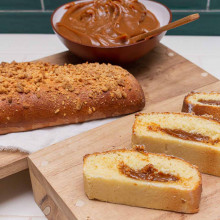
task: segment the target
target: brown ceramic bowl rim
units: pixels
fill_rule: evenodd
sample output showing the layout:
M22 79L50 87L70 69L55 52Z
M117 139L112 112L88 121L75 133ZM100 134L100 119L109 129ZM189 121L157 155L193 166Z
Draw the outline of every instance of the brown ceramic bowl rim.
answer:
M76 42L72 40L67 37L66 37L57 31L53 22L53 18L56 12L62 7L69 4L71 2L68 2L56 8L53 12L50 19L53 30L60 36L65 39L73 43L88 47L106 49L122 48L127 47L137 45L147 41L150 39L154 38L161 34L161 33L156 35L152 37L135 43L123 45L117 46L110 46L106 47L102 46L89 45L81 43ZM152 0L150 1L161 5L165 7L169 13L170 17L168 24L172 21L172 13L170 9L165 5L159 2ZM76 2L81 0L75 0Z

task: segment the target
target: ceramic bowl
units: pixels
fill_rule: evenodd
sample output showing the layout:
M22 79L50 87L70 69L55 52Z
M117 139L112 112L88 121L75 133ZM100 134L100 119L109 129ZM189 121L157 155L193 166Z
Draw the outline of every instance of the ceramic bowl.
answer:
M63 36L56 28L56 23L60 21L66 10L65 8L66 4L57 8L53 13L51 17L51 21L52 27L54 31L62 42L72 53L86 61L98 62L121 63L129 63L134 61L146 54L154 48L159 42L165 34L167 32L164 32L149 39L144 40L133 44L120 46L109 47L93 46L77 43L68 38ZM145 5L147 9L151 11L157 18L161 26L168 24L172 19L172 14L170 10L164 5L160 3L154 1L142 0L138 1ZM76 3L85 1L89 0L82 0L80 1L76 1Z

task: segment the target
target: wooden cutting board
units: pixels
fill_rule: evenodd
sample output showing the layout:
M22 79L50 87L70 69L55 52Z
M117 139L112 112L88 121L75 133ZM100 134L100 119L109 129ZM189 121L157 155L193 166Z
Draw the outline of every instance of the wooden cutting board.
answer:
M183 214L165 211L134 207L89 200L86 196L83 189L83 175L82 171L83 155L91 153L120 148L129 148L131 145L131 130L134 119L134 115L127 116L64 141L44 149L29 156L28 161L34 194L35 200L48 219L58 220L62 219L97 220L109 219L120 220L125 219L129 220L154 219L182 219L220 219L220 211L219 207L220 201L220 177L202 174L203 190L199 213L195 214ZM158 103L152 104L146 108L145 112L158 111L180 111L185 93L163 101ZM220 92L220 81L199 89L199 91L216 91Z
M197 66L171 50L160 44L160 45L147 55L136 62L124 67L133 74L140 82L144 90L146 98L146 108L154 103L159 102L178 95L201 87L217 81L218 80ZM27 169L27 154L16 152L11 152L5 151L0 153L0 179L22 170ZM75 64L83 62L68 52L64 52L40 59L43 61L56 64L71 63Z

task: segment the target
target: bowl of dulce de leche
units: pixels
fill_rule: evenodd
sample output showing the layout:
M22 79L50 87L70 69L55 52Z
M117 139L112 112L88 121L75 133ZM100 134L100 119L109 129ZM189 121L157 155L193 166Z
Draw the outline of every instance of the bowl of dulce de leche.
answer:
M133 37L152 30L170 23L172 19L172 15L169 9L162 4L154 1L142 0L84 0L68 3L57 8L52 15L51 20L52 28L59 38L70 51L77 56L85 60L90 61L120 63L128 63L136 60L146 54L157 45L166 32L156 35L138 42L134 42L131 40Z

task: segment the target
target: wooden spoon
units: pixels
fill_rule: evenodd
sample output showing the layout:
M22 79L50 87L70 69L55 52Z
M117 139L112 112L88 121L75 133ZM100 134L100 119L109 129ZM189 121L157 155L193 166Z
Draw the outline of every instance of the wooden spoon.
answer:
M197 13L185 17L181 19L175 21L166 25L153 30L146 33L141 34L130 38L129 43L134 43L143 40L147 38L149 38L162 32L165 31L178 27L191 22L196 20L201 16Z

